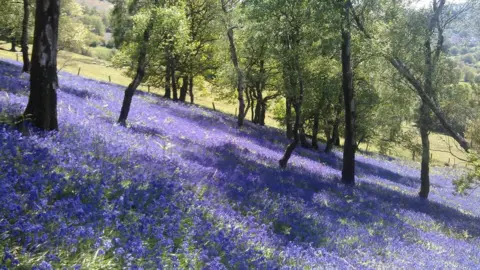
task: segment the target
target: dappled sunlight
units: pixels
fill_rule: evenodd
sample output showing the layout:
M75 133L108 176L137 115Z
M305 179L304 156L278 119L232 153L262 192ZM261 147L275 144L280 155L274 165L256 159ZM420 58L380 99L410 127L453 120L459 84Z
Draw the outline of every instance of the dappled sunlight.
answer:
M396 268L419 269L456 268L476 268L480 263L480 211L475 204L479 198L475 191L470 197L452 196L451 176L456 172L445 173L436 168L432 177L432 195L429 201L418 198L419 172L415 165L388 158L357 155L357 187L351 188L341 185L341 153L324 154L310 149L297 149L286 169L279 169L278 162L288 141L280 130L249 124L238 130L235 117L195 106L176 103L150 94L134 96L127 128L116 124L124 89L114 84L102 83L60 72L58 95L59 132L24 137L5 123L0 125L0 228L0 244L4 259L0 265L30 267L47 262L56 268L71 267L77 264L86 269L124 266L131 269L178 268L213 269L243 269ZM28 77L19 73L20 67L17 63L6 61L0 64L0 120L20 115L27 101Z

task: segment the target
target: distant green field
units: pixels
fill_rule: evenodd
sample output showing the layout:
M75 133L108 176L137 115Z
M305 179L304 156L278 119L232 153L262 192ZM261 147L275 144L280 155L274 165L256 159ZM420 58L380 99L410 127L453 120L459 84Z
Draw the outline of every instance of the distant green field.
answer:
M109 81L109 77L112 83L127 86L132 80L124 75L122 71L112 66L110 62L65 51L60 51L58 57L58 68L69 73L76 74L80 71L80 75L86 77L102 81ZM465 159L465 154L452 139L447 136L438 134L432 134L430 135L433 164L441 166L448 164L450 165L465 166L463 161L457 158ZM195 103L204 107L211 108L214 101L216 110L232 115L236 113L237 104L229 104L215 99L211 94L203 95L198 94L199 91L194 91L198 93L195 99ZM22 61L22 56L20 52L15 53L8 51L11 45L0 42L0 58L6 58L15 60ZM405 159L412 160L412 153L406 149L400 147L396 147L391 150L390 155ZM275 127L279 127L278 123L273 119L271 114L267 114L266 124ZM151 92L163 94L163 90L155 87L150 87ZM368 151L378 152L378 148L374 145L368 145ZM367 144L360 144L360 150L366 150ZM147 92L147 87L143 84L139 89ZM104 48L98 47L94 50L105 52ZM209 93L209 87L206 83L203 87L207 89L206 93ZM449 154L449 143L451 146L451 150L455 156ZM420 157L417 153L415 161L419 161ZM418 138L419 143L421 138Z

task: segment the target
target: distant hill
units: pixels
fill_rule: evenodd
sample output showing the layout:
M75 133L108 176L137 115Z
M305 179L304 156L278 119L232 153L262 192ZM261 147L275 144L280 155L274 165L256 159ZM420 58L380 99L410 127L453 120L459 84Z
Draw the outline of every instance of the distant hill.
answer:
M95 7L98 11L103 13L107 13L113 8L113 4L109 2L106 0L76 0L78 4L86 5L91 8L91 7Z

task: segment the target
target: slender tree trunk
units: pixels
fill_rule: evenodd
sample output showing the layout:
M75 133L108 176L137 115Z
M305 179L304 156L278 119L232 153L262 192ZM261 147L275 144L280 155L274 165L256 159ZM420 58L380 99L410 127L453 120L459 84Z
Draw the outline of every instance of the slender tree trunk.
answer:
M252 96L251 99L251 101L252 103L250 108L251 112L251 121L256 124L257 123L255 119L256 119L255 109L257 105L255 102L255 100Z
M335 119L332 126L332 132L331 137L327 139L327 144L325 150L326 153L330 153L333 148L333 146L340 146L339 131L339 127L341 119L340 120L341 116L342 107L341 105L343 101L343 94L341 91L338 96L338 101L335 107Z
M171 98L171 76L170 65L170 61L167 61L165 73L165 91L164 98L172 99Z
M171 83L173 96L173 100L176 101L178 100L178 96L177 85L178 85L176 75L176 70L175 72L176 66L176 62L175 57L172 57L171 62Z
M421 188L419 194L420 197L424 198L428 198L430 186L429 175L430 155L429 132L431 120L428 106L425 101L422 100L419 113L419 125L422 144L421 178ZM426 66L424 81L424 89L426 93L429 97L434 98L435 94L433 90L433 76L435 69L435 64L432 59L431 38L430 40L431 33L427 33L424 46L425 62L425 68Z
M118 121L119 125L126 126L126 120L127 120L130 108L134 93L140 84L144 76L147 63L147 51L148 45L150 38L150 33L152 30L154 21L153 16L149 20L149 22L143 34L143 42L140 44L138 60L138 64L135 76L133 80L126 89L120 114Z
M34 40L32 56L32 61L30 81L30 95L24 116L31 119L34 125L39 128L46 130L58 130L57 109L57 101L56 88L58 87L57 66L57 52L58 30L58 25L60 13L60 0L36 0L36 6Z
M237 52L234 40L234 35L233 28L229 28L227 32L228 39L229 39L231 59L236 71L237 75L237 89L239 105L239 111L238 116L237 123L239 127L243 126L245 114L245 103L244 98L245 84L244 71L240 68L238 60Z
M324 151L326 152L324 153L329 153L332 151L333 147L333 146L337 146L337 142L339 142L339 128L340 120L339 118L335 120L332 126L332 131L331 136L327 141L327 143Z
M247 87L245 93L247 104L246 103L245 114L245 118L248 113L251 105L251 103L250 91L249 87Z
M187 77L186 75L182 77L182 85L180 89L180 96L179 100L183 102L187 101L186 100L186 96L188 91L188 75Z
M291 98L287 97L286 100L286 111L285 118L286 132L286 136L288 139L292 139L294 134L293 131L291 117L292 119L292 102Z
M318 149L319 148L318 143L319 122L319 119L320 117L318 108L316 108L314 113L314 117L312 131L312 146L314 149Z
M422 150L421 173L421 188L419 194L420 197L424 198L428 198L430 188L429 173L430 155L429 132L428 128L430 119L428 116L429 110L426 104L422 103L420 110L420 119L419 123L420 127L420 132L422 144Z
M345 25L342 30L342 69L343 79L342 86L344 95L345 115L345 140L343 158L342 178L342 182L347 185L355 185L355 106L354 99L353 76L351 62L351 52L350 17L349 3L345 3L345 14L344 12Z
M259 124L262 126L266 125L265 124L266 112L267 106L266 102L262 102L261 107L261 109L259 119Z
M256 124L261 124L261 118L263 103L260 99L257 98L257 100L255 108L255 117L253 122Z
M30 61L28 51L28 35L29 13L29 1L27 0L23 0L23 6L24 14L23 12L22 31L21 42L23 61L23 66L22 71L28 73L30 70Z
M296 115L295 118L295 123L293 129L293 142L290 143L287 147L283 156L279 161L279 164L281 168L286 168L287 163L300 140L299 131L301 118L300 120L300 108L298 100L294 106Z
M10 51L15 52L16 52L16 45L17 41L15 37L14 37L12 38L11 39L11 47Z
M301 123L299 131L299 135L301 146L304 148L310 148L311 146L308 142L306 138L305 130L303 125L305 124Z
M193 87L193 76L190 76L189 79L189 89L190 103L193 104L194 104L194 100Z
M281 168L285 168L291 155L300 141L300 131L302 123L301 108L303 101L304 89L304 85L302 76L300 68L298 56L295 60L295 70L297 74L297 78L299 83L299 95L296 100L294 108L295 110L295 122L293 132L293 142L288 145L283 157L279 160L279 164Z

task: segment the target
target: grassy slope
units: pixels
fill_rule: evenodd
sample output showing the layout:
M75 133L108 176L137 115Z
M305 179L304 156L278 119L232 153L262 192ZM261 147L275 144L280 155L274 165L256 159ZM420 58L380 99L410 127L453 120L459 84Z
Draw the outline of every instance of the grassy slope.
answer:
M111 66L110 62L69 52L61 51L58 57L58 65L62 70L70 73L77 74L80 67L80 75L90 78L102 81L108 81L110 76L112 82L125 86L129 84L131 79L123 75L121 71ZM432 156L434 165L454 164L464 166L464 162L458 159L457 157L464 159L466 155L456 147L459 146L451 139L446 136L438 134L432 134L430 137L431 142ZM205 107L212 108L212 102L215 102L216 109L222 112L233 115L236 111L236 106L233 104L229 104L216 100L209 95L197 96L195 98L197 104ZM21 62L21 53L14 53L7 50L10 44L2 44L0 47L0 58L17 59L17 54ZM403 148L395 147L390 154L397 157L408 159L412 158L411 152ZM278 123L269 115L267 114L266 124L270 126L278 127ZM369 144L368 151L378 152L378 148ZM151 92L162 93L161 89L151 88ZM366 150L367 146L365 143L359 146L361 150ZM451 145L451 149L455 156L449 153L448 141ZM141 86L139 90L147 91L147 86ZM417 154L417 160L419 160L419 155ZM417 139L420 143L420 138Z
M113 7L113 4L105 0L101 1L102 0L76 0L77 3L84 5L86 5L91 8L91 7L95 7L99 12L106 12L110 11Z

